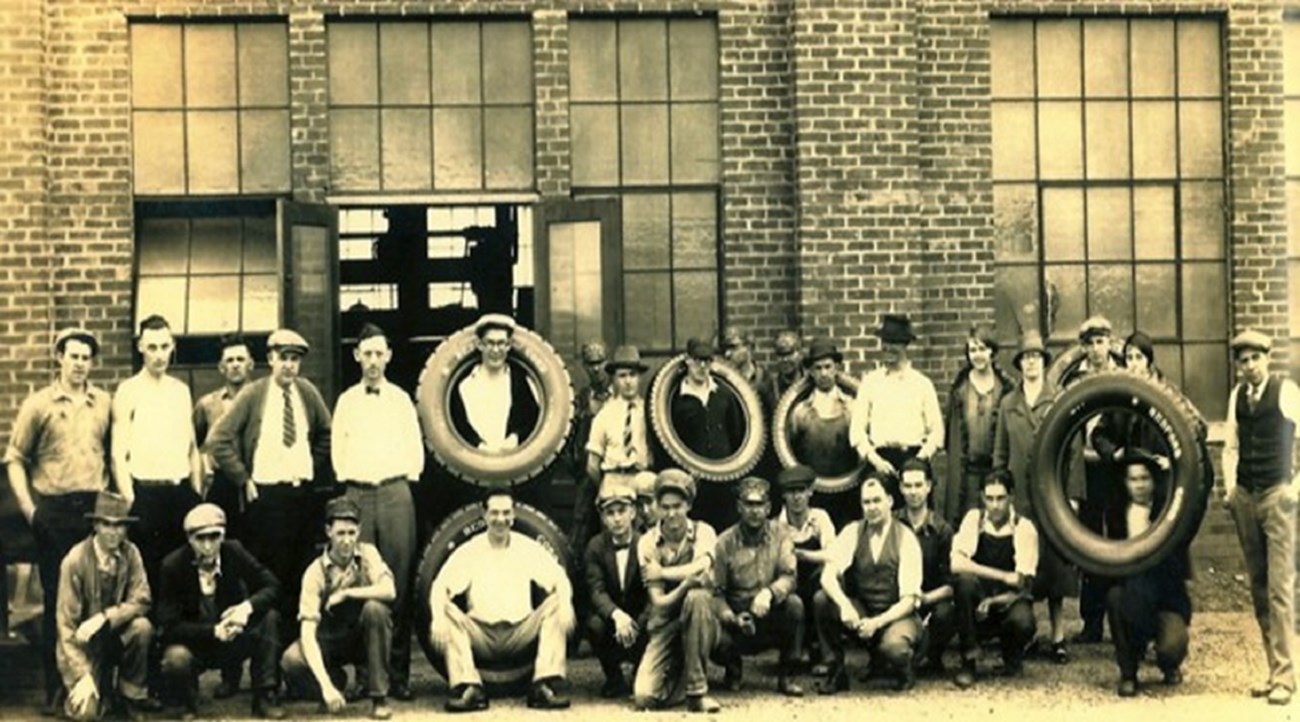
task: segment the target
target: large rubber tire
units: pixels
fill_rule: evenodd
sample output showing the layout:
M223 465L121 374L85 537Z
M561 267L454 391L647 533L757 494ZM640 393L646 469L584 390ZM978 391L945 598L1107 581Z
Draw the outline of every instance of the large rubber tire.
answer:
M1086 352L1081 346L1074 344L1055 357L1045 373L1045 379L1053 388L1064 389L1072 385L1083 377L1080 367L1086 357ZM1122 368L1124 364L1124 356L1113 348L1110 354L1116 368Z
M788 432L791 413L796 405L808 397L812 390L812 381L805 375L782 394L775 408L772 421L771 440L776 454L783 468L789 468L804 462L796 457L790 443ZM819 476L814 483L814 491L824 494L834 494L846 491L856 486L863 464L844 474L833 476ZM841 391L851 396L855 396L860 382L851 375L841 373L837 375L836 382Z
M414 596L414 624L418 640L427 658L438 673L446 679L446 666L442 655L434 648L430 634L431 612L429 597L434 579L454 551L472 538L485 532L481 507L475 503L456 510L434 532L425 548L418 566ZM533 507L516 501L514 530L536 540L553 553L560 564L568 570L567 538L556 524L544 514ZM519 686L531 680L534 663L533 656L529 656L502 664L478 666L486 686L516 691Z
M523 369L537 394L540 410L538 428L515 449L505 453L484 452L467 444L453 426L450 417L450 391L478 359L475 334L471 326L450 335L430 356L421 374L416 393L417 407L427 447L438 462L457 478L479 486L507 486L523 484L541 475L557 457L567 442L574 411L572 385L564 363L548 342L531 330L520 327L513 333L509 361L514 369Z
M661 446L673 461L692 474L707 481L726 482L740 478L752 470L760 460L765 449L766 433L762 401L753 387L731 364L715 363L711 369L715 382L733 392L739 400L745 417L747 432L739 449L731 456L721 459L710 459L696 454L684 444L671 423L671 401L685 372L685 355L679 355L663 364L653 378L649 393L650 415L652 429Z
M1208 473L1206 442L1196 423L1198 415L1187 399L1170 387L1119 370L1089 375L1074 383L1059 397L1045 417L1037 435L1031 463L1033 504L1042 532L1062 555L1089 573L1105 576L1129 576L1153 567L1192 538L1200 524L1213 481L1212 472ZM1170 493L1163 510L1147 532L1129 540L1106 540L1086 528L1069 505L1063 481L1075 445L1071 443L1089 419L1102 412L1124 409L1140 414L1155 423L1170 450Z

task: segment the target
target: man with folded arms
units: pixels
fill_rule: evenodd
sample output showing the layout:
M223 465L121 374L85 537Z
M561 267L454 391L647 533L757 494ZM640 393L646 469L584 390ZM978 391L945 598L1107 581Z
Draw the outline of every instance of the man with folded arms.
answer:
M592 610L586 626L587 636L606 678L600 694L606 698L622 698L631 694L631 687L622 670L623 662L637 663L645 647L648 612L648 597L637 560L636 547L641 535L634 525L636 496L633 488L617 480L602 486L597 502L604 530L589 541L584 554L585 576Z

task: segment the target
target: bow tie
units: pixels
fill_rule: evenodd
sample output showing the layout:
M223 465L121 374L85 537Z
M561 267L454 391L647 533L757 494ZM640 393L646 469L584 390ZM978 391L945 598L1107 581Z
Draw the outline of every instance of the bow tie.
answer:
M366 386L365 391L367 395L379 395L381 390L377 387Z
M612 548L616 551L622 550L626 550L630 549L630 540L627 542L612 542Z

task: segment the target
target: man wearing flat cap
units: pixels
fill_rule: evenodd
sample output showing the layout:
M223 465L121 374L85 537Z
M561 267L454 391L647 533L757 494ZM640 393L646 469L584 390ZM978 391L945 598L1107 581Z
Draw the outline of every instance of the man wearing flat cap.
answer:
M291 616L298 596L298 585L319 529L316 521L319 510L312 489L327 490L330 486L331 414L316 386L299 376L300 363L309 348L307 341L292 329L279 329L268 338L269 375L247 385L213 430L206 446L222 472L244 490L246 505L243 543L252 554L267 566L282 586L281 611L284 618Z
M636 547L641 535L634 525L636 493L632 487L620 481L613 481L602 486L597 502L604 531L591 539L584 551L584 569L591 610L586 627L586 634L606 678L600 694L606 698L625 698L633 691L621 667L626 662L635 665L645 648L647 637L646 631L649 609L647 593L637 558Z
M767 397L767 390L770 386L767 381L769 372L753 358L754 344L752 335L730 326L722 337L721 344L723 354L727 361L733 365L743 378L751 384L759 394L766 415L770 416L775 407L776 399Z
M93 533L70 551L62 561L57 597L46 602L57 607L57 664L68 694L63 710L68 718L76 720L98 719L109 706L114 680L131 720L144 719L145 712L157 710L158 705L146 693L147 659L154 630L147 617L152 599L139 548L127 540L127 526L137 518L129 515L129 503L123 496L102 490L97 496L93 511L87 514L94 527Z
M254 718L283 719L285 715L276 698L279 685L278 662L280 617L276 606L280 582L237 541L225 539L227 519L222 509L211 503L202 503L188 512L182 524L189 543L168 555L162 562L157 615L163 642L161 669L165 688L180 698L188 717L197 713L199 673L208 668L237 669L249 658L254 693L251 711ZM225 678L214 695L219 699L231 696L237 691L229 686Z
M480 359L465 375L454 383L450 395L450 418L457 432L470 446L491 452L503 452L512 450L524 442L537 426L541 411L535 394L523 369L509 362L509 353L517 323L511 317L496 313L483 316L474 326Z
M670 402L670 416L673 429L684 445L692 452L707 459L724 459L735 453L743 444L746 431L745 415L736 394L716 383L712 370L716 351L709 340L693 338L688 341L685 359L686 372ZM704 489L694 505L697 517L718 528L729 526L735 519L734 501L729 485L714 484Z
M1300 427L1300 388L1291 380L1268 373L1272 339L1257 330L1245 330L1231 340L1238 379L1229 396L1223 456L1224 501L1232 513L1245 558L1256 617L1263 635L1269 668L1268 680L1252 689L1252 696L1266 697L1271 704L1288 705L1295 691L1295 675L1291 653L1294 645L1295 529L1300 478L1294 461L1297 431Z
M843 391L838 384L838 377L841 370L842 356L833 342L827 339L816 339L810 346L803 360L813 387L811 393L791 410L789 421L789 439L794 456L821 477L836 477L851 473L860 465L859 456L850 442L851 410L854 398ZM855 495L850 491L819 500L837 526L842 526L857 516L858 505Z
M59 589L60 564L70 550L89 535L93 526L85 515L94 508L97 493L107 487L107 453L110 428L111 399L108 393L87 380L100 346L93 334L82 328L67 328L58 333L52 346L59 373L53 382L29 395L20 406L5 455L8 479L19 509L33 530L44 600L55 600ZM62 684L55 658L56 604L44 604L40 653L45 684L45 711L55 714Z
M804 606L804 632L805 648L819 648L813 624L814 597L821 588L820 578L824 563L829 559L829 550L836 537L836 526L826 510L810 506L817 474L811 467L800 464L781 471L777 477L777 485L782 494L783 506L777 517L777 521L791 538L797 563L796 591Z
M796 593L796 560L793 541L782 524L768 518L771 509L770 484L759 477L747 477L738 484L738 509L740 521L723 532L718 538L714 565L715 614L719 624L719 636L715 654L725 665L724 689L739 690L743 675L743 654L753 654L775 647L779 649L778 690L786 696L803 696L803 688L794 680L796 663L802 654L805 608L802 600Z
M908 346L917 339L907 316L886 314L876 334L881 341L884 364L863 377L853 404L849 439L861 459L879 473L896 507L902 507L902 499L898 489L899 470L906 459L917 458L928 464L936 452L943 447L944 431L938 399L933 382L912 366L907 353Z
M786 329L778 333L774 340L773 347L774 364L769 368L759 395L771 399L773 409L785 392L802 378L805 371L801 347L802 341L798 333L794 330Z

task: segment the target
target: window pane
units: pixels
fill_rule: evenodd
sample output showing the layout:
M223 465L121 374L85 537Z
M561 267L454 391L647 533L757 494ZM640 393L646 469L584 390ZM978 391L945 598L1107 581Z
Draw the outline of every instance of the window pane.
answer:
M1174 23L1170 20L1133 20L1131 24L1131 58L1133 95L1139 97L1172 97L1174 93Z
M1038 71L1038 93L1040 97L1077 97L1081 95L1080 40L1080 22L1076 20L1038 20L1037 25Z
M533 184L534 152L533 141L533 116L530 108L496 108L490 107L485 110L486 142L486 188L531 188Z
M683 347L690 338L709 338L715 335L718 327L717 320L718 297L717 290L717 273L711 272L698 272L674 273L675 347Z
M1054 340L1064 340L1072 343L1076 337L1078 328L1087 316L1086 309L1086 294L1080 291L1086 288L1084 265L1049 265L1045 268L1050 336Z
M186 24L184 28L184 70L186 91L185 102L188 108L217 107L229 108L236 105L235 29L233 25L221 24Z
M1088 102L1086 109L1088 179L1129 179L1129 120L1128 106L1125 101Z
M1169 186L1139 186L1134 188L1134 221L1135 253L1138 259L1173 259L1175 251L1174 197L1173 188Z
M996 323L999 339L1014 347L1021 331L1030 329L1038 330L1040 326L1040 305L1041 291L1039 277L1039 269L1037 265L998 266L995 271L995 297Z
M239 273L241 264L242 226L240 219L236 217L216 217L212 218L194 218L191 222L191 255L190 272L194 274L225 273Z
M1180 96L1218 96L1220 92L1220 52L1219 23L1214 20L1180 19L1177 24L1178 82Z
M246 193L267 192L284 192L290 190L290 155L289 110L252 110L240 112L240 140L241 190Z
M1134 309L1133 266L1129 264L1105 264L1093 263L1088 266L1088 279L1089 313L1102 315L1109 319L1116 329L1128 329L1134 327Z
M165 274L182 274L187 272L189 248L189 224L185 219L162 218L141 218L137 252L138 256L139 272L141 276Z
M484 46L491 49L483 58L484 88L484 98L486 103L531 103L533 99L533 52L531 29L528 22L513 21L509 22L485 22L482 26Z
M572 141L572 186L609 186L619 184L619 130L617 105L572 105L570 109Z
M480 81L480 47L479 24L475 22L439 22L432 25L433 102L438 105L476 103L481 102Z
M195 334L229 332L238 329L240 296L238 275L210 277L191 277L189 285L189 318L187 332Z
M1084 256L1084 209L1083 192L1079 189L1044 188L1043 193L1043 230L1044 256L1047 261L1073 260L1082 260Z
M678 193L673 196L672 207L672 221L673 247L672 264L675 269L690 268L715 268L717 264L718 241L717 230L716 196L712 193Z
M246 23L238 25L239 88L239 101L242 106L288 106L289 100L287 65L288 60L287 29L283 23Z
M187 165L189 180L189 191L193 193L214 192L230 193L238 191L237 113L232 111L187 112Z
M572 101L595 100L617 100L617 76L615 20L575 20L570 23L570 69L571 97Z
M178 112L133 112L133 187L136 194L165 193L182 194L186 192L183 114Z
M187 279L183 277L142 277L138 278L135 327L138 327L139 321L152 314L160 314L170 321L177 333L186 333L185 321L186 315L186 293Z
M993 98L1018 97L1032 97L1034 93L1034 44L1033 31L1034 25L1032 21L995 19L990 22L991 66L992 75L991 86Z
M481 111L477 108L440 108L434 110L434 187L440 189L467 188L482 188L482 138Z
M1222 177L1222 137L1220 104L1216 101L1196 101L1179 103L1180 120L1179 137L1181 174L1186 177L1214 178Z
M278 315L278 278L274 275L248 275L243 278L243 301L241 329L245 332L270 331L279 326Z
M430 121L430 111L423 109L385 109L381 111L382 139L383 186L387 189L427 189L431 187Z
M1087 216L1088 260L1128 260L1132 259L1131 234L1131 214L1129 188L1100 187L1087 189Z
M1226 417L1226 407L1230 379L1228 353L1224 343L1216 344L1189 344L1184 347L1184 366L1189 372L1185 374L1183 391L1204 416L1211 419L1221 419Z
M673 100L714 100L718 98L718 50L716 26L712 19L674 19L669 22L670 90Z
M717 103L692 103L688 104L675 104L671 106L671 165L672 181L676 183L717 183L720 177L719 162Z
M379 190L379 145L378 112L374 110L334 110L329 111L330 133L331 179L333 188L341 190Z
M1219 259L1224 258L1224 209L1223 188L1220 183L1183 183L1182 188L1182 258Z
M1188 340L1220 340L1227 337L1227 293L1224 267L1222 263L1203 263L1184 263L1182 267L1182 337Z
M993 140L993 179L998 180L1019 180L1035 178L1036 171L1034 105L1028 102L1007 103L995 102L992 106Z
M665 269L670 267L669 247L670 243L670 209L669 196L665 194L636 194L624 194L622 204L623 269Z
M1177 297L1175 266L1171 263L1137 264L1135 276L1137 320L1136 327L1152 336L1169 338L1177 336L1176 305L1174 301Z
M669 179L668 168L668 155L663 151L668 145L668 128L667 105L623 105L620 109L622 131L621 154L624 184L644 184L667 183Z
M619 23L619 59L620 97L624 100L667 100L667 53L666 20L627 20Z
M643 349L666 349L672 347L672 303L670 281L670 274L665 272L624 274L624 290L625 342Z
M378 64L377 25L372 23L335 22L328 25L328 47L329 101L331 105L372 105L378 103Z
M1085 94L1094 97L1125 97L1128 92L1128 53L1127 22L1123 20L1107 20L1088 20L1084 22Z
M1038 234L1037 190L1032 184L999 185L993 187L994 211L995 260L1000 263L1015 261L1037 261Z
M401 22L387 22L379 24L380 102L386 105L415 104L428 104L430 87L428 40L428 27L427 23Z
M1045 179L1079 179L1083 177L1082 156L1082 119L1081 104L1073 102L1048 102L1039 104L1039 144L1041 177Z
M1175 105L1172 101L1134 101L1132 108L1134 177L1139 178L1175 178L1177 159Z
M1300 176L1300 98L1290 98L1285 101L1284 121L1285 125L1285 135L1284 142L1286 149L1286 166L1285 171L1288 176Z
M139 23L130 25L132 105L136 108L180 108L183 102L181 26L170 24Z
M1153 348L1156 359L1156 364L1167 380L1181 390L1185 388L1185 382L1182 361L1182 347L1176 344L1162 344L1156 343ZM1205 409L1200 409L1203 414Z
M244 253L243 268L245 273L260 272L278 271L275 216L255 216L244 218Z

